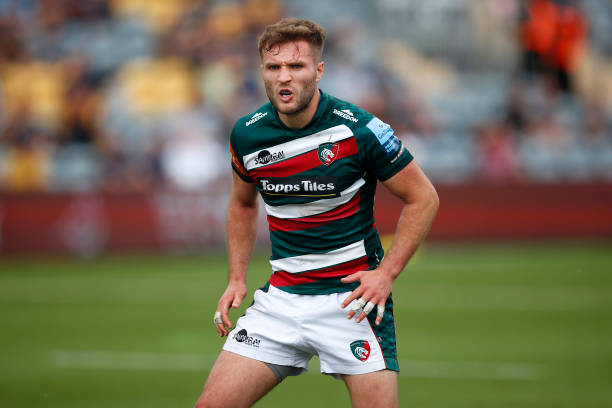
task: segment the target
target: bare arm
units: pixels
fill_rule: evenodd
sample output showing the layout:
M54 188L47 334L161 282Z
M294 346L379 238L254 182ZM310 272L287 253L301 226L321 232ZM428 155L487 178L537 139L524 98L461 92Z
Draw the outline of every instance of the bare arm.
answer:
M239 307L247 292L246 283L246 278L249 261L255 244L257 228L257 212L258 208L257 193L254 185L243 181L240 177L233 173L233 184L226 216L226 226L228 257L228 286L218 302L218 310L221 314L223 324L216 324L216 329L221 336L227 335L232 326L229 316L229 310L230 306L235 308Z
M360 281L361 285L350 294L341 306L345 307L360 296L364 301L373 303L383 307L391 291L392 285L427 234L435 217L439 204L438 196L432 184L414 161L382 184L403 201L404 205L397 224L395 235L390 248L377 269L355 273L343 279L344 282ZM367 316L362 312L357 319L357 323ZM352 318L356 312L351 310L347 318ZM381 318L377 317L376 324L380 323Z

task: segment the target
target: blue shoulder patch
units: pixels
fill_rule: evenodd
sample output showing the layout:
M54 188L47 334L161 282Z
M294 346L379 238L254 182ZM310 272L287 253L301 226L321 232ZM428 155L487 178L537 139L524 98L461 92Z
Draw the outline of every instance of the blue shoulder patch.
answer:
M366 126L369 130L370 129L384 149L386 153L389 157L397 155L401 147L401 143L399 139L395 136L393 131L390 125L386 124L376 117L375 117L370 120Z

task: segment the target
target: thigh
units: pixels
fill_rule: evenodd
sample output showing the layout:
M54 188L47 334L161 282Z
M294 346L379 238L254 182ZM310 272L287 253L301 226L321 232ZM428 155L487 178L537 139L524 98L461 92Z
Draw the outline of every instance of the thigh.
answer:
M365 374L351 375L341 375L349 391L353 408L398 408L398 395L397 372L389 370L382 370Z
M297 367L306 371L309 360L312 356L312 351L306 349L303 339L301 324L298 318L302 312L297 301L297 295L284 292L272 286L267 286L255 292L253 304L246 310L245 315L239 318L234 329L230 332L222 349L231 352L263 362L279 365Z
M226 351L222 351L216 361L207 379L202 393L196 404L196 408L219 407L249 407L266 394L278 383L275 375L268 366L263 362Z
M324 306L312 307L312 313L304 325L309 341L317 351L320 359L321 371L339 378L338 374L358 375L388 369L399 371L396 348L395 329L393 318L393 305L391 297L387 300L384 318L380 325L375 324L376 313L372 311L368 317L357 324L355 319L347 320L346 316L348 309L341 309L341 303L349 293L328 295L328 301Z

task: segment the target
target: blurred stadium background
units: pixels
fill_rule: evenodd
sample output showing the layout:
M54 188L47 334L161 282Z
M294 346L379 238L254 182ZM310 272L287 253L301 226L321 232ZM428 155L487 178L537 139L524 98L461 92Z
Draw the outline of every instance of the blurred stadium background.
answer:
M233 122L267 100L259 79L256 37L264 26L284 16L310 17L328 29L322 90L356 103L390 123L435 184L441 197L440 211L427 242L395 286L401 368L401 407L607 407L612 402L612 325L612 2L608 0L235 0L0 0L0 393L0 407L56 407L191 406L221 345L209 321L225 282L224 215L231 180L227 140ZM284 406L290 396L295 406L349 406L347 395L333 379L311 374L288 381L258 406ZM261 285L268 277L266 225L262 215L259 246L249 278L250 290ZM381 190L376 202L377 225L388 241L398 209L397 201Z

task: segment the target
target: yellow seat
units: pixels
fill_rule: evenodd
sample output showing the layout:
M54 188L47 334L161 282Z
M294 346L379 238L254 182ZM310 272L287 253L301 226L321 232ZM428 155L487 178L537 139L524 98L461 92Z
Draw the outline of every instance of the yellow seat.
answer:
M0 70L0 74L3 90L3 102L4 114L9 116L18 110L25 108L35 122L52 129L58 129L65 106L65 84L63 72L57 64L35 62L31 63L8 64Z
M128 98L130 108L135 113L141 115L152 115L177 112L190 107L196 97L196 93L191 70L185 61L175 58L169 58L161 60L138 60L131 62L124 66L119 75L120 83Z
M152 30L159 33L164 31L172 26L186 9L189 4L194 2L187 0L111 0L110 5L112 10L115 15L124 17L135 16L140 16L148 23Z

